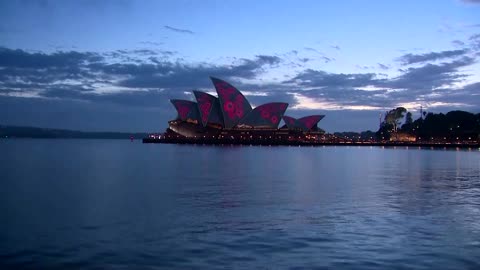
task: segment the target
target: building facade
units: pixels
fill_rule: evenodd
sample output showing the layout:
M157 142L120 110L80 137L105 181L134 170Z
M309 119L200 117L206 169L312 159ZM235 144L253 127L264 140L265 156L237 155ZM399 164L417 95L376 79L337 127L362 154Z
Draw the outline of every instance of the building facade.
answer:
M207 93L199 91L193 91L196 102L187 100L173 99L171 101L177 111L177 118L173 120L169 121L169 127L166 133L175 136L194 137L212 137L210 138L229 136L233 138L240 138L269 137L282 138L296 136L309 136L322 133L317 125L320 120L324 118L324 115L311 115L297 119L285 115L289 103L279 102L266 103L254 108L240 91L232 85L227 82L220 79L211 77L214 86L218 96L216 97ZM282 120L286 123L279 129L279 125Z

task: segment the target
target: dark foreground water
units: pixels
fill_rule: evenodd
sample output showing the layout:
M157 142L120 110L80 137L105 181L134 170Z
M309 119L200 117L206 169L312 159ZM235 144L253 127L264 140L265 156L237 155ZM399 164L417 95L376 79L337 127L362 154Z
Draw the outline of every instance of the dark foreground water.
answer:
M233 147L173 145L156 145L117 140L4 140L0 141L0 268L30 269L229 269L233 268L252 269L311 269L315 268L354 269L480 269L480 153L479 149L463 150L444 150L367 147Z

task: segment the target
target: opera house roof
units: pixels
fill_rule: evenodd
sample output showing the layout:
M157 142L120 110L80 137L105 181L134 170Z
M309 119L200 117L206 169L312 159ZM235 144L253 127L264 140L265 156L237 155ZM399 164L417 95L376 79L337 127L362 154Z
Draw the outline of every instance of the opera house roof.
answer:
M304 131L308 131L315 127L320 120L323 119L324 115L313 115L304 117L297 119L284 115L289 103L279 102L275 102L263 104L257 107L253 108L249 102L239 90L227 82L216 78L210 77L213 83L217 93L218 97L199 91L192 91L197 102L187 100L173 99L171 101L178 113L177 120L193 122L205 127L209 124L214 124L227 129L247 127L256 128L278 128L279 123L283 119L288 129L300 129Z

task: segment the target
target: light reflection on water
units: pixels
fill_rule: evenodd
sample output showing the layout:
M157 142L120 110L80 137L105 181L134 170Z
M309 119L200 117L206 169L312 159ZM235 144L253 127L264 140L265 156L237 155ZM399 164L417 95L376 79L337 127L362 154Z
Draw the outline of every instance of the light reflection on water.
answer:
M0 221L0 265L15 268L115 268L136 266L142 268L263 268L270 269L296 267L369 268L381 269L390 268L479 268L480 250L480 151L435 149L363 147L265 147L162 145L145 145L123 141L93 140L5 140L0 143Z

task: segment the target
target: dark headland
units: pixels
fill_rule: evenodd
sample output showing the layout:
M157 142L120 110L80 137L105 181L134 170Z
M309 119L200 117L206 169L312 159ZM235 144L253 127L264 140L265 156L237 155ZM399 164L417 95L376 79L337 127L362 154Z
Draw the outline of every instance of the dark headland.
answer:
M131 138L138 139L144 138L149 135L146 133L137 133L115 132L92 132L73 130L62 129L42 128L38 127L22 126L0 125L0 139L13 138L34 138L57 139L64 139L68 138L75 139L129 139Z

